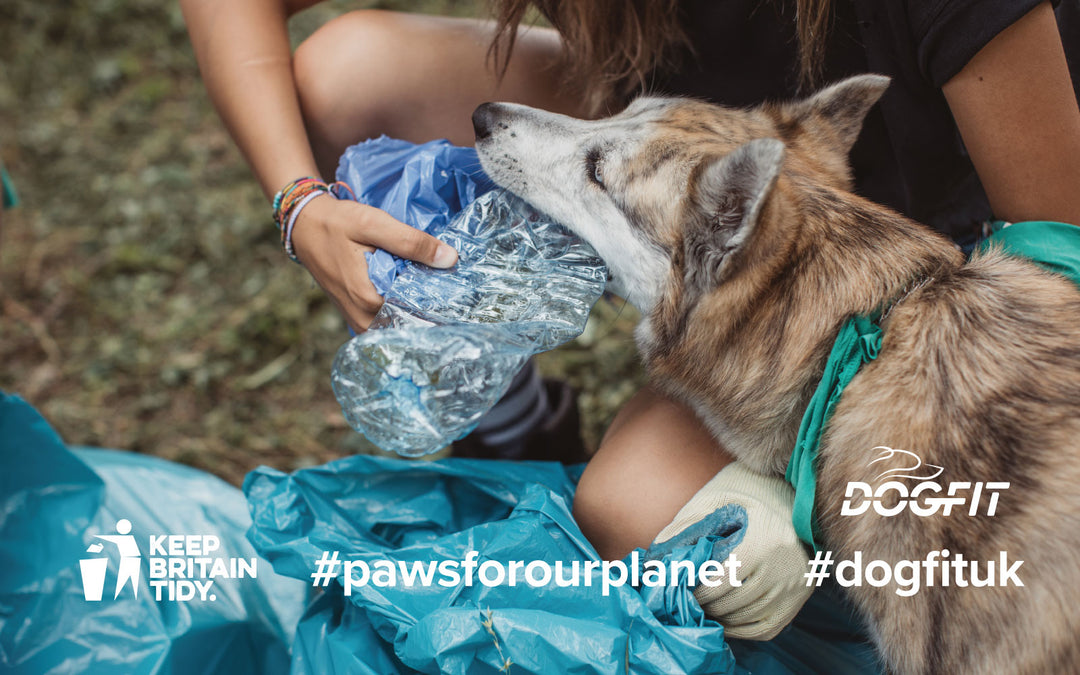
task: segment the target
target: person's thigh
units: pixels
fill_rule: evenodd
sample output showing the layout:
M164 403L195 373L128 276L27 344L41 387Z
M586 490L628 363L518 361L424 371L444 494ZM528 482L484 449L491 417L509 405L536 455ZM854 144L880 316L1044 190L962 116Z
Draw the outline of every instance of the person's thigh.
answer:
M499 82L493 61L487 57L494 25L487 21L366 10L347 13L327 23L299 46L294 57L294 72L308 131L321 169L332 170L346 146L382 134L419 143L443 137L459 145L472 145L471 115L476 106L488 100L510 101L570 114L580 113L580 102L560 90L558 67L561 45L558 35L550 29L521 29L505 77Z
M581 478L574 500L574 516L585 535L604 559L620 559L636 547L647 547L698 490L733 459L720 447L694 413L688 408L646 388L636 394L619 412Z

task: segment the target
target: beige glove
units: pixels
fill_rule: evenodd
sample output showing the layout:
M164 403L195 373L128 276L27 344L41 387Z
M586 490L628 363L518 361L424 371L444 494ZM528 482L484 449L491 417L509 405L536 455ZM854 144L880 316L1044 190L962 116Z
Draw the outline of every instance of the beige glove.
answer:
M733 461L697 492L655 539L659 543L666 542L723 506L733 503L742 506L747 513L747 525L743 539L732 551L740 564L734 576L743 584L736 586L726 583L713 587L698 585L693 593L707 615L723 625L727 636L752 640L768 640L773 638L793 619L814 589L807 586L804 576L808 569L808 556L792 525L794 490L781 478L757 473Z

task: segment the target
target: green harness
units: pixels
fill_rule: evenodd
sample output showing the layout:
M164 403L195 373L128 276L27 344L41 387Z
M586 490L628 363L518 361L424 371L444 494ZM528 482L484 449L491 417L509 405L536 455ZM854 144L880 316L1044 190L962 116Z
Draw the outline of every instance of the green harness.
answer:
M881 348L882 330L878 324L879 314L852 317L841 327L825 366L823 375L803 417L785 477L795 490L793 523L800 540L819 551L820 530L815 515L816 463L821 437L845 388L853 379L863 364L875 360ZM980 251L996 245L1008 253L1026 258L1055 273L1065 276L1080 286L1080 227L1049 221L1030 221L1009 225L995 222L995 233L979 245Z

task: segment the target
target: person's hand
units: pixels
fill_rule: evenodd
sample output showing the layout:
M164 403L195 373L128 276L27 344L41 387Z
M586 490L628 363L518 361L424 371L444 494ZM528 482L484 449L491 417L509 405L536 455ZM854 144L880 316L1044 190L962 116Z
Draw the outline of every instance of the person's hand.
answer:
M431 236L400 222L381 210L349 200L338 200L327 194L314 199L302 210L292 232L293 249L297 257L329 296L354 330L361 331L366 329L383 302L368 277L365 253L380 248L398 256L438 268L450 268L457 262L457 253L453 248Z
M654 547L675 540L681 545L689 545L706 534L698 524L722 507L732 504L741 506L746 512L747 522L743 538L732 551L739 564L735 576L742 584L736 587L726 582L714 587L699 584L694 591L695 597L707 615L723 625L727 636L753 640L768 640L774 637L793 619L814 589L807 587L804 575L808 568L807 552L795 532L792 522L794 491L782 478L755 473L736 461L725 467L690 500L658 535ZM692 537L695 541L677 541Z

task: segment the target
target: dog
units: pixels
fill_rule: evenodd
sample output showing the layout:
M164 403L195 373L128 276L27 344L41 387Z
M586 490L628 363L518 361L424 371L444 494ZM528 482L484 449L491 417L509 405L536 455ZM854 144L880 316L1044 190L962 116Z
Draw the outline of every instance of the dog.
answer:
M1020 582L988 587L933 584L905 598L894 583L851 587L850 596L867 621L885 668L894 673L1080 673L1080 289L1027 260L992 249L966 259L949 240L900 214L853 194L848 155L867 113L888 87L888 78L866 74L842 81L799 101L736 110L689 99L641 97L613 118L585 121L512 104L486 103L473 116L480 163L493 180L577 232L609 264L613 289L642 311L635 338L653 385L693 408L720 444L751 468L770 474L784 473L803 417L839 329L848 318L889 308L879 319L884 334L878 357L863 367L843 393L821 442L817 465L816 509L824 548L843 561L933 560L1008 561ZM1005 482L992 517L959 507L948 516L902 508L900 492L884 493L877 508L844 517L850 485L905 480L876 462L883 450L903 449L969 486Z

